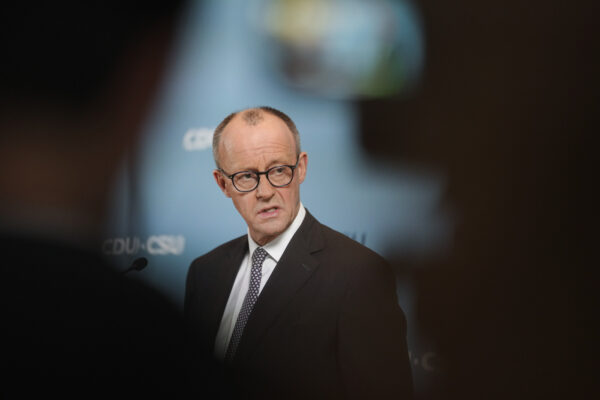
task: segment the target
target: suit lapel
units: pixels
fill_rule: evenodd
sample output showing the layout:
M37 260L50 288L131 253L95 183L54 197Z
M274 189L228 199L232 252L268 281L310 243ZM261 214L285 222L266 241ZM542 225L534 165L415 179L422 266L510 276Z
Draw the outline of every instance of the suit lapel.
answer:
M308 211L303 222L288 245L267 283L261 292L247 323L240 343L235 356L236 362L250 356L257 347L261 339L271 325L294 297L298 291L310 277L318 265L318 261L311 255L324 247L320 225Z
M248 250L247 234L233 241L231 248L227 249L226 255L220 265L215 269L215 278L212 283L211 287L205 288L212 291L213 295L208 297L215 300L210 302L213 304L208 324L211 333L209 337L210 344L214 346L214 341L232 288L240 266L244 257Z

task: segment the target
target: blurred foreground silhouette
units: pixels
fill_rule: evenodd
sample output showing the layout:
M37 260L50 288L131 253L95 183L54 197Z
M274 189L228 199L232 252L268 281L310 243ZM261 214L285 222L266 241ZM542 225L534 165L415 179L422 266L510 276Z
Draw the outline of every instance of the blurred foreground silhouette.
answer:
M595 304L597 296L590 273L595 267L591 232L583 229L595 213L588 190L595 182L592 163L598 150L587 141L597 130L597 52L598 24L591 2L508 1L494 4L470 0L443 3L424 0L417 3L423 16L427 41L426 69L421 87L411 98L365 101L360 104L363 145L371 155L418 166L430 166L442 172L448 180L444 206L454 211L456 223L449 252L395 259L398 270L410 275L416 287L417 317L420 333L435 343L443 361L443 384L432 390L439 399L542 399L593 398L596 371L592 346L597 337Z
M0 253L3 258L0 283L2 311L1 392L3 398L32 398L37 396L67 398L143 398L151 396L178 398L187 396L185 354L183 350L183 320L177 307L155 289L123 275L99 253L113 182L125 158L133 153L145 119L152 106L168 61L182 3L178 1L158 6L147 4L140 8L132 3L103 1L78 3L22 2L5 8L0 26L3 54L0 77Z

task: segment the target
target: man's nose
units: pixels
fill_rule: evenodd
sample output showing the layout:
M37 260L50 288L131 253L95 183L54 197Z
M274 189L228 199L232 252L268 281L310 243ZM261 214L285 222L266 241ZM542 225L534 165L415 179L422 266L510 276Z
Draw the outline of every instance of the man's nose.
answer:
M274 188L270 183L266 177L266 175L264 175L259 179L259 183L258 186L255 191L256 193L257 198L270 198L274 193Z

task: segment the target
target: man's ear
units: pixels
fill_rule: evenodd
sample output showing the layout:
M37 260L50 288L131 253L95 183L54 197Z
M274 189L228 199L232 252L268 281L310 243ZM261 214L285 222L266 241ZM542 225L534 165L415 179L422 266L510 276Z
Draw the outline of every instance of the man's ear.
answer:
M222 191L225 195L226 197L231 198L231 196L229 193L226 182L226 178L223 175L219 170L215 169L213 172L213 176L217 184Z
M307 153L303 152L302 152L299 157L298 165L297 169L299 181L301 184L304 180L306 175L307 169L308 158Z

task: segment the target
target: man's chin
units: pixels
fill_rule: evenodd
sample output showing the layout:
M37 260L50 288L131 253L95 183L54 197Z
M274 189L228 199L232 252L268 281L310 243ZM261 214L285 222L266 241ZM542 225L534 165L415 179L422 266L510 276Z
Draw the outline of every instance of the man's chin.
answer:
M270 225L266 227L264 223L260 230L256 230L254 235L251 236L256 242L258 244L262 246L266 244L274 239L282 233L286 228L284 224L274 221L267 225Z

